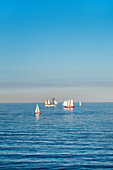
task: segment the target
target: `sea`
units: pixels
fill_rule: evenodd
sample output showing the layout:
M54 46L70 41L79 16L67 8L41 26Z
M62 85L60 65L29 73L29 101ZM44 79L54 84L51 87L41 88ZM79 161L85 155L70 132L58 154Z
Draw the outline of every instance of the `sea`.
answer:
M61 102L55 107L45 107L44 103L38 103L40 108L41 114L36 114L34 113L37 103L9 103L0 104L0 169L68 169L66 170L75 169L113 169L113 103L86 103L82 103L81 108L77 102L74 109L64 109Z

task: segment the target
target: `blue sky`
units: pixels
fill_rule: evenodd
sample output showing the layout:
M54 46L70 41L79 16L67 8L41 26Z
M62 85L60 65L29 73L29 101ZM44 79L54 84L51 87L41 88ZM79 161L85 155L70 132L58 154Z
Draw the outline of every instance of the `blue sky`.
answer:
M113 0L43 0L3 0L5 1L0 0L0 88L1 98L0 102L39 102L48 97L56 96L58 100L64 100L65 98L72 97L76 101L80 100L87 101L113 101Z

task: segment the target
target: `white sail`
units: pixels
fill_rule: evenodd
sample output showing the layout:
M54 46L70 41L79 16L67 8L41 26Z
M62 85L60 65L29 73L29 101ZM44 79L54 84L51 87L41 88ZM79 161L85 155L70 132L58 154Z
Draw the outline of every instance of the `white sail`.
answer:
M49 104L48 103L48 100L45 100L45 105Z
M67 106L67 101L65 100L63 104L63 106Z
M65 104L66 107L68 105L68 101L66 99Z
M51 104L51 100L49 98L48 103L49 106Z
M35 113L39 113L40 112L38 104L37 105L35 111Z
M38 105L37 111L38 109L38 114L40 112L39 107Z
M79 105L80 107L82 104L80 100Z
M35 112L37 112L37 104L36 107Z
M63 104L63 106L65 106L65 102L67 101L64 101Z
M73 100L71 98L70 103L70 105L73 106Z
M54 102L57 106L58 102L54 100Z
M67 101L67 106L70 106L70 100Z

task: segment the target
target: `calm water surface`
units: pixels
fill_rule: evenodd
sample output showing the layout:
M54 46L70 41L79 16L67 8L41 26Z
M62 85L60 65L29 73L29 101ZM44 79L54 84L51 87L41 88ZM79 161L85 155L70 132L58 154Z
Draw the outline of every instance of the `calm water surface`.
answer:
M72 110L65 110L60 103L56 108L49 108L45 107L43 103L39 103L40 111L41 109L42 114L38 115L33 114L37 103L31 103L27 104L0 104L0 169L26 168L30 169L34 168L39 169L100 169L107 169L105 168L113 169L113 103L83 103L81 107L76 102L76 107Z

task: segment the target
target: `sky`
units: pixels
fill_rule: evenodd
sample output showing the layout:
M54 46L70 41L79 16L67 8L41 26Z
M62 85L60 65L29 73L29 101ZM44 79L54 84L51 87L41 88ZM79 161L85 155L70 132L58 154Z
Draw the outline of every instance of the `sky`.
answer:
M54 97L60 102L66 99L73 98L75 102L81 101L86 102L113 102L113 0L36 0L0 0L0 103L25 102L44 102L45 99Z

